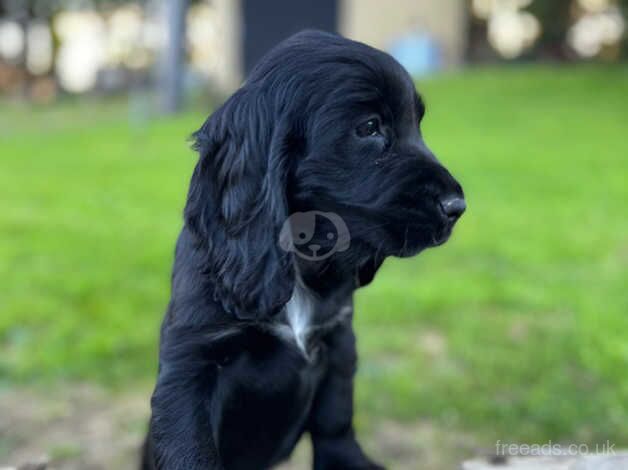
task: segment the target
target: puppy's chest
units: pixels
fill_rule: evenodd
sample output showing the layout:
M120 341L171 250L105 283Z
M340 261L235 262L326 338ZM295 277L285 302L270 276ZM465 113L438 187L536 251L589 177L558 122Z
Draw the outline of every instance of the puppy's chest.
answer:
M325 335L344 321L348 320L352 312L352 306L350 300L343 304L334 304L330 305L318 299L306 290L298 288L294 291L292 298L286 305L284 313L279 318L274 331L284 340L294 345L308 358L319 342Z

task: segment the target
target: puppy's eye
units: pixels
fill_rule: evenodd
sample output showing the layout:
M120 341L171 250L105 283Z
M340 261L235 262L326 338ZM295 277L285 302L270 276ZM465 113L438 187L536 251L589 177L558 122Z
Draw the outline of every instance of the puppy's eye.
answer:
M374 136L381 135L380 128L380 120L376 118L372 118L360 124L356 129L356 132L359 137L369 137Z

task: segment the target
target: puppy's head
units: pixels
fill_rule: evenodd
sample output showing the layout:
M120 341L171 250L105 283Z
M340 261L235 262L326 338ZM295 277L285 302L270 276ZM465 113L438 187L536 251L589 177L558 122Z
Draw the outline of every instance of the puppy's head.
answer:
M294 256L299 256L300 242L295 236L300 229L307 239L310 259L317 261L317 253L338 257L345 266L364 264L369 257L408 256L446 241L465 206L461 187L426 146L420 131L425 108L409 76L395 60L381 51L331 34L307 31L289 38L266 55L251 74L245 85L211 116L196 134L196 146L201 156L192 178L186 209L186 223L207 255L207 267L225 307L241 317L261 317L275 312L287 302L294 287ZM338 232L342 229L342 241L328 235L335 230L316 230L316 214Z

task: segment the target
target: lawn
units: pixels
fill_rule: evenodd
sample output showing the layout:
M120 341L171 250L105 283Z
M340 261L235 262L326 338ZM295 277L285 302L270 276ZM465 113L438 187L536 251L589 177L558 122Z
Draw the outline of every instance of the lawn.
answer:
M539 442L547 441L616 442L618 447L628 443L628 68L582 67L517 67L504 69L481 69L419 81L419 87L429 104L423 132L429 145L465 187L469 207L448 244L409 260L388 260L372 285L357 295L356 327L361 359L357 387L357 425L369 430L384 418L407 424L424 419L443 428L469 433L486 445L493 440ZM94 381L119 390L149 381L155 374L157 329L168 299L169 272L188 179L196 159L185 139L203 121L204 113L194 111L173 119L143 119L119 102L81 101L35 110L0 102L0 386L46 386L68 381Z

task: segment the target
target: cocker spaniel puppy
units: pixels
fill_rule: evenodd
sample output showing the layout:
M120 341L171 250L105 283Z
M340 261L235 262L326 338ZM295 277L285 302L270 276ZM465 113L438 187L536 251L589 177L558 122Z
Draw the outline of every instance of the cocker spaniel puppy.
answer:
M356 348L352 324L353 291L370 283L386 256L408 257L446 241L465 206L462 188L425 145L420 130L425 108L409 75L392 57L364 44L326 33L311 31L295 34L268 53L252 72L245 84L207 119L194 138L200 157L192 176L174 263L171 300L162 326L158 377L152 400L152 415L141 468L177 470L212 469L266 469L287 458L304 432L311 434L314 469L382 469L365 456L356 440L352 424Z

